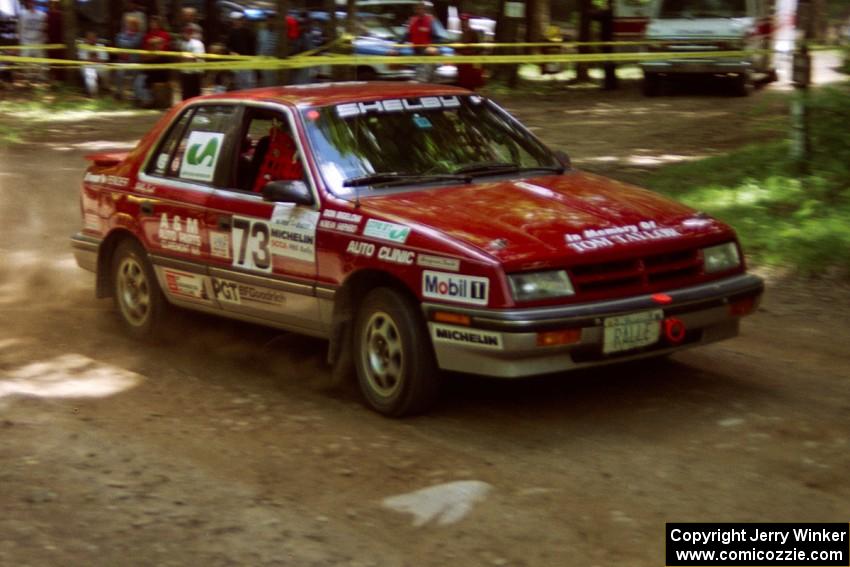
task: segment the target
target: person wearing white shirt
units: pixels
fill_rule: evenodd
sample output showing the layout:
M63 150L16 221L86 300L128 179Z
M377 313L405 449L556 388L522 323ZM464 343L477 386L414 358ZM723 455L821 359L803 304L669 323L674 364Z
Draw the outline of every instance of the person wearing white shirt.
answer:
M182 37L181 50L187 54L184 58L184 62L202 62L204 58L196 56L201 56L205 54L205 48L203 42L196 37L196 30L191 24L183 25L181 37ZM181 83L182 99L185 100L201 95L202 70L181 70Z
M33 0L24 0L22 9L18 18L18 29L19 43L26 48L20 50L20 55L24 57L30 57L45 58L45 50L36 47L30 48L25 47L29 45L34 46L46 44L46 23L47 17L45 13L35 9ZM46 75L42 65L34 65L26 68L25 73L29 79L46 80Z
M96 97L101 86L108 84L108 69L100 65L83 66L81 69L86 90L90 97ZM92 31L87 31L83 43L78 49L78 57L80 60L91 61L95 63L105 63L109 61L109 57L106 51L87 49L82 46L101 47L105 46L98 41L96 33Z

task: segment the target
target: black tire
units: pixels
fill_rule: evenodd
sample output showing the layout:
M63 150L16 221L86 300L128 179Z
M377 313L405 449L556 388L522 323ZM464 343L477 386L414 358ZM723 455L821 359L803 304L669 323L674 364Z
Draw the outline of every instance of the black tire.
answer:
M400 417L424 412L433 405L439 395L440 377L426 326L415 303L391 288L375 288L367 294L361 304L355 319L353 337L353 358L359 386L367 404L376 411L386 416Z
M115 307L123 326L128 333L138 338L149 339L155 338L162 329L167 303L158 283L153 269L142 246L134 240L126 239L119 243L112 257L111 266L111 282Z
M730 90L730 95L738 97L745 97L750 95L750 80L748 74L741 74L731 79Z
M645 97L654 97L659 95L661 91L661 77L653 73L649 73L644 75L642 86L642 91Z

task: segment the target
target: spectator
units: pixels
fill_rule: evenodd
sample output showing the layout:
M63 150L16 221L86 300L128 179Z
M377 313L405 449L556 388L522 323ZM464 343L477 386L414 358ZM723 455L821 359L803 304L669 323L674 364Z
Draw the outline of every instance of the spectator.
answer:
M18 19L18 33L20 44L24 46L36 46L46 44L46 14L36 9L33 0L24 0L22 9ZM43 65L34 65L27 68L27 76L30 80L35 79L44 82L45 76ZM42 48L23 48L20 53L23 57L45 58L45 52Z
M143 106L147 107L152 105L154 101L153 89L155 84L168 83L169 79L169 69L157 69L140 72L136 79L136 91L140 94L138 102ZM142 42L142 49L149 51L170 51L170 34L162 28L162 19L158 16L152 16L148 22L149 30ZM168 63L170 59L161 55L144 55L143 60L147 63Z
M408 40L413 46L416 55L430 55L434 53L434 49L431 45L433 42L433 17L428 13L428 9L424 1L416 5L415 14L408 23ZM427 64L420 64L417 68L416 79L421 82L431 82L433 71L433 65Z
M140 33L144 35L148 30L147 16L141 2L131 0L127 4L128 7L123 16L123 27L126 28L127 24L127 19L133 18L137 20Z
M202 70L183 70L181 73L181 83L182 99L185 100L201 95ZM181 51L195 55L205 55L205 50L204 45L196 36L197 30L190 24L185 24L182 31L182 36ZM203 61L203 58L187 56L183 61Z
M247 27L242 13L235 11L231 13L231 28L227 42L227 48L230 54L245 55L256 55L256 40L252 31ZM253 88L256 84L254 69L235 71L235 81L237 90Z
M285 20L286 24L287 42L288 55L293 55L302 51L302 47L300 43L301 37L301 27L298 19L290 13L286 16Z
M484 85L483 74L483 68L479 65L466 63L457 65L458 73L458 78L457 82L458 86L472 90L479 88ZM476 44L480 42L480 38L478 32L471 28L469 14L460 14L461 32L460 43L465 44ZM458 55L473 55L477 54L476 48L472 47L466 47L458 49Z
M46 19L47 43L52 44L60 44L64 43L63 23L63 16L60 0L50 0ZM50 70L50 78L55 81L61 81L63 70L60 68L54 68ZM61 57L64 50L60 49L49 52L51 58Z
M184 7L181 11L181 30L187 26L191 28L192 37L202 42L203 46L203 31L201 27L197 22L197 10L192 7Z
M108 85L108 70L101 65L88 65L81 68L84 83L88 96L93 98L98 96L101 87ZM83 60L90 61L94 63L104 63L108 62L109 58L108 54L104 51L81 48L78 49L78 59ZM83 42L83 46L100 47L104 47L103 43L99 42L96 32L90 30L86 32Z
M257 55L271 57L276 57L279 41L279 34L275 20L271 19L260 23L257 35ZM277 84L277 70L263 70L261 73L261 82L262 86L272 86Z
M140 29L140 21L135 17L123 18L125 27L116 37L116 46L123 49L141 49L142 45L143 35ZM121 69L116 73L115 97L119 99L123 98L126 85L129 84L133 86L134 90L134 99L139 100L141 95L137 90L137 86L135 81L138 71ZM138 55L122 53L118 55L118 61L122 63L137 63L139 59Z

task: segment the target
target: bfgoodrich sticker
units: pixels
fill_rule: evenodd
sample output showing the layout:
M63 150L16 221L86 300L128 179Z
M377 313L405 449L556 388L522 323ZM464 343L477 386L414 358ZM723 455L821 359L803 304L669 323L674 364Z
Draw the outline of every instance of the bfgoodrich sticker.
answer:
M468 276L425 270L422 275L422 292L424 297L452 302L486 306L488 302L489 290L489 279L484 277Z
M433 341L457 344L479 348L498 349L502 349L502 339L501 334L473 329L439 324L431 324Z

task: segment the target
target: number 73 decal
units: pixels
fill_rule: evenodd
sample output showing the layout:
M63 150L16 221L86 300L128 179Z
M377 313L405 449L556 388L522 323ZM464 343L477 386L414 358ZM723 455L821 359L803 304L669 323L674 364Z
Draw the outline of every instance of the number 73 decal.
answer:
M272 272L272 256L270 250L270 230L268 222L256 219L234 216L232 222L233 262L233 266L249 270Z

